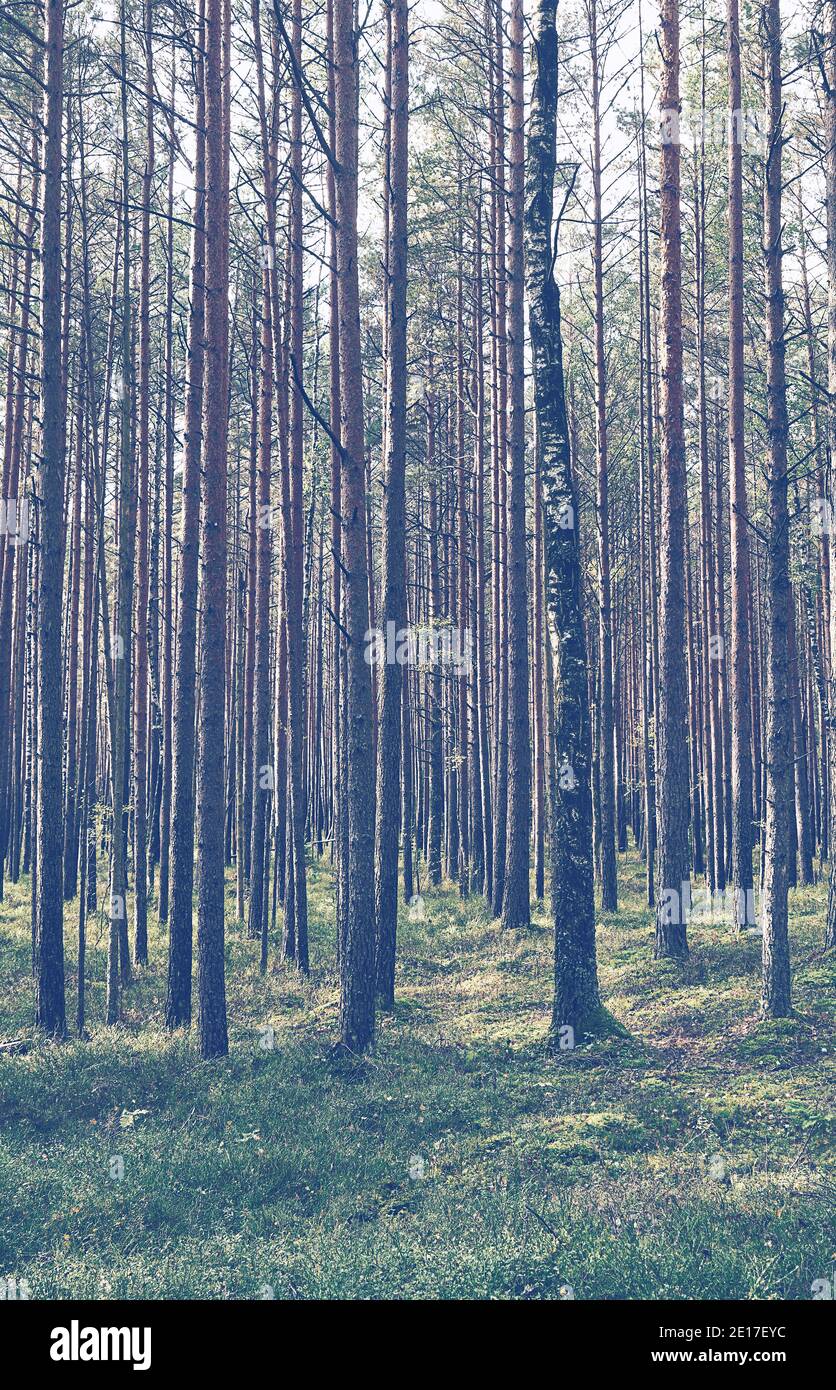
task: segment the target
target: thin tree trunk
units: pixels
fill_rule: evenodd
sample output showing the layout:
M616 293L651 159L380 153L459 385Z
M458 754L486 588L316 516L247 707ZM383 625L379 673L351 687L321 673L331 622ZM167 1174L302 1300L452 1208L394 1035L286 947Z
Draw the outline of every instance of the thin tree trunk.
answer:
M187 357L179 586L174 695L170 937L166 1013L166 1026L171 1029L191 1024L195 807L194 800L196 659L198 589L198 566L204 361L206 218L205 102L203 53L206 40L205 0L200 0L197 20L195 125L194 198L189 295L189 331Z
M731 119L729 145L729 480L732 533L732 882L734 893L734 923L739 931L754 925L747 910L753 890L753 762L751 754L750 647L751 637L747 614L750 607L750 554L748 550L748 505L746 493L746 452L743 433L744 402L743 347L743 150L741 146L740 17L738 0L729 0L726 15L726 36L729 46L729 111Z
M587 11L590 39L592 114L593 250L596 459L596 497L599 589L598 598L600 691L599 722L600 772L600 815L602 910L617 911L617 885L615 831L615 807L612 612L609 533L607 391L604 319L602 192L600 117L600 68L597 31L597 0L589 0Z
M508 679L508 791L505 878L502 906L502 924L505 929L527 928L530 924L530 899L529 880L531 808L531 764L529 710L528 603L525 501L524 263L524 29L523 0L512 0L509 81L510 110L509 169L509 213L510 225L508 267L510 285L508 313L511 420L509 438L507 611Z
M147 618L149 598L150 374L150 257L150 206L155 154L154 133L153 13L151 0L145 0L146 118L146 154L142 182L139 318L138 472L137 576L135 598L135 629L136 651L134 715L134 864L135 886L134 958L137 964L147 964L147 788L148 654Z
M828 299L827 321L828 385L827 435L831 462L829 499L832 512L836 510L836 472L832 466L836 455L836 0L827 0L829 60L826 65L825 162L827 231ZM830 663L828 687L830 764L829 769L829 804L830 872L825 947L836 948L836 564L830 562Z
M254 0L252 11L257 81L257 95L261 135L263 186L268 229L261 245L260 352L254 364L253 379L257 387L257 479L255 496L251 496L250 536L255 544L254 630L252 747L251 760L251 823L243 828L250 837L249 872L250 891L248 936L262 942L267 914L268 876L265 863L268 820L274 786L274 773L269 764L269 732L272 700L269 675L270 639L270 596L272 557L271 534L271 493L274 338L272 277L278 273L275 263L275 137L271 124L275 122L275 102L268 122L258 0ZM277 795L285 796L285 788L277 787Z
M302 491L304 406L302 394L303 360L303 296L301 94L294 92L292 115L291 161L292 169L290 228L290 364L293 381L290 394L290 469L288 497L283 496L285 601L288 647L289 843L293 851L293 895L285 897L284 953L293 957L304 974L308 971L307 881L305 851L304 722L303 557L303 500ZM302 63L302 26L300 0L294 0L292 33L297 65Z
M123 0L120 22L120 74L122 125L122 276L119 398L120 402L120 434L116 642L112 655L115 673L113 677L114 701L111 723L112 826L106 1016L108 1024L116 1024L120 1015L120 986L129 980L129 955L127 931L127 844L125 808L126 776L129 760L129 715L131 628L135 526L135 494L133 485L131 295L127 91L126 64L126 14ZM105 586L103 558L100 558L100 583Z
M374 775L371 671L365 655L369 621L369 580L366 556L365 440L357 241L358 62L353 0L334 0L335 134L339 333L340 341L343 552L348 650L345 733L347 749L347 892L344 957L341 964L340 1033L342 1045L352 1052L361 1052L373 1041L375 1004L373 895L374 891Z
M165 466L163 522L164 535L162 617L163 657L162 692L162 778L159 828L160 842L160 870L158 912L160 924L168 923L170 890L170 847L173 763L174 618L173 601L174 564L173 510L174 506L174 446L173 323L174 295L174 242L173 195L175 158L172 115L169 127L170 149L167 192L168 207L165 342ZM170 101L174 103L176 67L175 49L172 41Z
M381 669L377 757L375 913L376 917L376 984L381 1006L390 1011L394 1005L394 990L397 914L398 846L401 812L402 705L408 701L404 672L396 651L407 621L405 535L406 399L407 376L407 222L409 90L408 79L408 0L389 0L391 18L390 81L390 137L387 199L389 240L387 252L388 301L386 387L386 449L383 509L382 594L381 622L386 636L384 647L387 657ZM389 659L389 631L393 632L396 644L395 661Z
M224 922L225 722L227 545L226 532L228 314L228 270L226 254L228 155L225 132L223 58L225 21L222 0L206 0L205 85L206 161L205 378L203 423L204 437L202 480L202 577L200 597L200 661L197 767L197 821L198 977L200 1052L204 1058L226 1055L228 1050L224 954Z
M792 718L788 673L788 635L790 615L789 538L784 313L782 266L782 143L783 139L780 12L780 0L767 0L762 11L767 76L765 86L768 115L768 148L764 200L764 235L766 284L767 410L768 452L766 474L769 527L767 549L766 798L762 916L763 940L762 1008L769 1017L785 1017L791 1012L788 925L788 870Z
M690 893L687 675L685 657L685 565L684 542L686 483L682 385L681 242L679 112L679 0L662 0L660 17L662 70L660 100L663 134L661 150L661 264L662 408L661 595L657 742L658 883L655 944L655 957L686 955L688 949L686 923Z
M62 855L62 682L61 643L64 555L64 457L65 401L61 386L61 241L60 237L64 32L62 0L45 0L46 87L45 102L44 194L41 227L41 444L39 530L38 649L39 774L37 788L37 876L34 887L36 1019L39 1026L54 1036L62 1036L66 1028L63 931Z

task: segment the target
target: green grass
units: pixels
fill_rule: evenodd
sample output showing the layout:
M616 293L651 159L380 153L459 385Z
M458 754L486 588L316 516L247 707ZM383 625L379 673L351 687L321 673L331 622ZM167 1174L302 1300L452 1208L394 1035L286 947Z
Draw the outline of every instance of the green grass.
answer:
M582 1298L809 1298L812 1280L833 1276L836 1253L834 958L820 954L825 886L791 895L795 1018L770 1025L759 1022L759 942L707 921L693 926L688 964L652 962L650 920L641 902L641 867L631 858L621 865L622 911L598 919L603 1002L621 1028L573 1051L550 1056L545 1047L551 992L551 939L544 909L527 934L504 934L475 901L462 905L453 889L427 896L424 921L401 920L396 1012L381 1022L376 1048L362 1064L348 1067L331 1052L337 1017L331 874L324 865L311 868L311 981L275 962L262 980L253 944L233 925L226 946L231 1055L223 1062L201 1063L191 1036L169 1037L160 1025L166 973L166 939L152 932L151 962L127 993L123 1026L103 1026L104 935L91 923L88 1041L46 1042L33 1031L28 885L9 885L0 912L0 1041L24 1036L32 1045L25 1055L0 1055L0 1274L28 1279L33 1297L214 1298L559 1298L566 1285ZM275 1028L273 1051L259 1046L265 1025ZM116 1155L125 1162L122 1180L109 1176ZM67 912L67 942L74 930L74 907Z

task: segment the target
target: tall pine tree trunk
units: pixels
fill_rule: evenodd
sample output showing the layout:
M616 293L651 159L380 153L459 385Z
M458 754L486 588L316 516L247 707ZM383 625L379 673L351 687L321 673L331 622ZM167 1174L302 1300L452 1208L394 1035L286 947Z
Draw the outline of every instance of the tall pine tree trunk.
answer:
M826 68L825 160L827 227L828 298L827 329L828 363L828 392L827 435L831 462L830 475L830 497L831 515L836 509L836 471L832 465L836 455L836 0L828 0L828 60ZM831 558L830 579L830 665L828 686L830 763L829 770L829 800L830 875L825 943L828 948L836 947L836 567Z
M577 502L571 468L562 351L559 290L554 278L553 223L558 78L555 0L538 0L532 19L534 67L529 128L526 186L526 269L534 379L534 393L543 495L547 598L556 656L554 739L549 765L551 884L555 939L555 990L551 1038L556 1046L570 1044L594 1025L599 1008L596 960L591 790L591 753L586 646L584 633Z
M225 723L227 546L226 528L227 438L228 275L225 239L228 208L226 193L228 176L223 72L224 16L222 0L207 0L205 61L206 176L205 355L202 492L200 624L201 647L197 763L197 931L200 1052L205 1059L228 1053L225 987L224 932Z
M739 931L750 925L747 907L753 886L753 768L751 764L750 635L748 628L748 606L750 602L750 558L748 554L748 506L746 492L746 452L743 435L743 151L741 145L740 19L739 0L729 0L725 34L729 45L729 191L729 484L732 531L732 885L734 892L734 923Z
M353 1052L362 1052L374 1037L375 990L374 967L374 773L371 670L367 657L369 622L369 582L366 547L365 441L358 263L357 208L358 178L357 42L353 0L334 0L335 134L339 333L340 345L342 484L342 549L345 585L345 624L348 644L345 736L347 747L347 892L344 952L341 967L340 1032L342 1045Z
M789 573L789 536L784 307L782 267L782 141L783 137L780 12L779 0L768 0L762 10L766 68L766 97L768 116L768 145L764 199L764 221L767 375L767 425L768 447L766 473L768 525L767 559L766 746L766 797L762 917L763 939L762 1008L769 1017L785 1017L791 1012L788 925L788 883L789 821L792 793L791 741L793 724L788 669L788 645L791 593Z
M198 590L198 562L202 440L205 305L206 201L204 49L206 35L205 0L200 0L197 20L194 183L195 193L192 224L181 524L179 588L174 689L170 936L166 1012L166 1026L171 1029L191 1023L195 806L194 795L196 658Z
M508 315L511 418L508 452L508 557L507 580L508 710L508 789L505 879L502 905L503 928L527 928L530 923L529 875L531 812L531 766L529 697L528 616L528 571L526 542L525 459L524 246L524 33L523 0L512 0L509 77L510 115L509 148L509 213L510 229L508 255L509 292Z
M607 911L617 910L613 696L613 657L608 488L609 483L606 362L604 332L604 314L601 139L600 126L600 69L597 32L597 0L590 0L588 7L590 43L592 108L593 257L596 456L596 503L598 540L600 709L599 713L601 862L602 908Z
M139 319L138 460L137 572L134 625L136 648L134 719L134 863L135 885L134 960L139 964L147 963L147 796L148 646L147 623L149 595L150 381L151 336L150 313L151 241L151 196L155 157L153 113L154 99L152 0L145 0L146 120L146 148L142 182Z
M388 297L386 408L386 449L383 509L383 585L381 623L386 634L391 623L398 646L400 632L406 625L405 492L406 436L407 311L408 73L408 0L391 0L390 94L390 137L387 199L389 212L387 265ZM393 1008L397 914L398 845L401 816L401 732L405 674L399 660L386 660L381 671L377 757L375 914L376 918L376 976L378 996L384 1008Z
M655 956L661 957L687 954L686 920L690 893L688 713L685 650L685 532L686 482L682 383L682 294L679 119L679 0L662 0L660 19L662 68L660 102L662 126L660 224L661 274L660 330L662 339L661 571L657 737L658 891L656 909Z
M65 401L61 383L61 182L64 33L62 0L45 0L46 85L45 108L44 193L41 227L41 454L38 488L39 501L38 684L37 876L34 887L36 1018L38 1025L53 1035L62 1036L66 1028L64 966L62 866L63 838L62 811L62 670L61 647L64 553L64 455Z

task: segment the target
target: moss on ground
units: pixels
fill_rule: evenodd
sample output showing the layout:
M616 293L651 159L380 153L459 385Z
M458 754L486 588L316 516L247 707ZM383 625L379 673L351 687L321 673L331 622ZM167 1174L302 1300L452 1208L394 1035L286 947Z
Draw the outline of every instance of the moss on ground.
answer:
M202 1063L189 1036L169 1037L160 1025L166 973L166 938L152 929L151 962L126 993L123 1025L109 1030L103 1024L104 924L90 923L87 1041L45 1042L32 1030L31 932L27 884L9 885L0 910L0 1039L25 1038L29 1052L0 1056L0 1274L28 1279L33 1297L558 1298L568 1285L577 1298L808 1298L813 1280L833 1276L836 1260L835 957L821 955L825 885L791 894L795 1017L777 1023L758 1020L760 942L703 919L691 929L692 956L685 965L651 960L652 928L641 897L641 866L631 857L621 865L622 910L601 916L598 937L603 1000L614 1024L593 1041L561 1054L546 1050L552 975L548 913L539 907L530 933L505 934L474 900L463 904L451 887L426 895L423 920L402 911L396 1012L382 1020L375 1049L361 1065L348 1068L332 1056L338 1001L333 952L333 884L327 864L310 868L311 979L276 963L260 978L254 946L236 923L230 882L227 966L231 1053L224 1062ZM74 959L70 953L68 1005L74 1011ZM67 941L73 940L74 909L67 911Z

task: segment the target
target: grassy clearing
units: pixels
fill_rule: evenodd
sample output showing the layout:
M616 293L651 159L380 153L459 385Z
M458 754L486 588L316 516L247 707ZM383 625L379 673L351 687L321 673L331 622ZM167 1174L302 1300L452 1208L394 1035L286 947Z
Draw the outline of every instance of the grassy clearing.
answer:
M227 947L231 1055L222 1063L202 1064L188 1037L170 1038L159 1025L165 983L166 942L152 936L152 965L133 983L119 1030L103 1027L104 937L91 932L88 1041L51 1045L33 1035L28 885L10 886L0 910L0 1040L27 1037L29 1053L0 1056L0 1273L28 1279L33 1297L559 1298L568 1285L577 1298L808 1298L813 1279L833 1276L836 1257L834 958L821 956L824 886L791 895L796 1018L773 1025L758 1022L759 942L706 922L694 926L688 965L652 962L649 917L642 907L640 865L622 864L623 909L599 922L603 1000L622 1030L554 1058L544 1051L551 987L550 935L544 910L528 934L503 934L475 902L462 905L452 889L426 898L423 921L402 916L396 1014L383 1020L374 1053L354 1069L331 1058L337 1008L330 872L316 865L311 876L312 982L276 964L260 979L253 946L232 926ZM110 1176L115 1157L123 1158L124 1177Z

